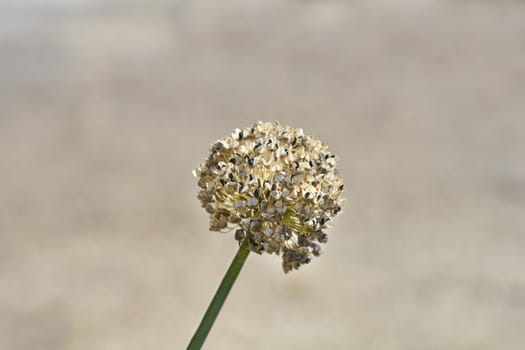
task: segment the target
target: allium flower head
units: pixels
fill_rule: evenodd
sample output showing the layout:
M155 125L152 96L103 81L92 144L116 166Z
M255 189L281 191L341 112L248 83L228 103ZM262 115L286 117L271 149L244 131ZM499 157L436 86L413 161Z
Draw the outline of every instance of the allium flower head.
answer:
M210 215L210 231L223 231L235 229L235 239L241 243L247 240L250 250L259 254L265 252L282 256L284 273L311 261L311 257L320 255L321 249L318 243L327 243L327 236L324 231L332 218L340 212L343 200L341 195L344 189L337 167L337 157L327 150L327 146L310 136L304 135L303 130L280 126L279 122L269 123L257 122L252 128L236 129L231 136L211 144L209 157L193 174L197 176L200 189L198 196L203 206Z

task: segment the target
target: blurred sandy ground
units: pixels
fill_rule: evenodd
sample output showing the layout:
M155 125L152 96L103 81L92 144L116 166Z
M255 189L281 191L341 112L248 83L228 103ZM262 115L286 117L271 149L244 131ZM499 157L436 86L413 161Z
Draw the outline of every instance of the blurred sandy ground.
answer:
M339 155L349 192L347 206L330 233L324 256L298 272L283 275L278 257L251 256L208 340L207 349L525 349L525 159L525 2L521 1L124 1L3 1L0 6L0 348L5 350L118 349L182 349L186 345L236 249L232 236L207 232L207 217L195 197L197 189L191 170L206 157L209 144L240 126L250 126L256 119L277 120L313 133Z

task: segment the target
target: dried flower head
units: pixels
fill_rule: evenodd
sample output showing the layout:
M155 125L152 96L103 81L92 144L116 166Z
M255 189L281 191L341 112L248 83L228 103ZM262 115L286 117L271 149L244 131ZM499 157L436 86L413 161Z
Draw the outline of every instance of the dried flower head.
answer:
M235 239L240 243L247 240L252 251L260 254L264 252L281 255L283 260L283 270L287 272L311 261L311 257L320 255L321 249L318 243L327 243L327 236L325 232L330 220L340 212L344 187L337 168L337 157L329 152L326 145L310 136L304 135L303 130L280 126L279 122L271 123L257 122L252 128L236 129L230 137L218 141L211 145L209 158L194 173L198 178L198 184L201 189L198 196L203 206L210 215L210 230L219 231L235 229Z

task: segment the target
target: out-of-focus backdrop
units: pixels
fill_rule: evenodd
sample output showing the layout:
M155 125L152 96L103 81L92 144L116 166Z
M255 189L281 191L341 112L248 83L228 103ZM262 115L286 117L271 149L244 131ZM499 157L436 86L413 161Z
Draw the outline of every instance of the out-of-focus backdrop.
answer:
M184 349L237 248L232 235L208 232L208 217L196 199L197 185L190 171L206 158L210 143L261 118L301 128L327 143L338 156L348 189L345 210L336 220L323 256L297 271L284 276L278 257L251 255L206 343L208 349L477 349L525 349L525 2L521 1L171 1L3 0L0 5L0 348L5 350Z

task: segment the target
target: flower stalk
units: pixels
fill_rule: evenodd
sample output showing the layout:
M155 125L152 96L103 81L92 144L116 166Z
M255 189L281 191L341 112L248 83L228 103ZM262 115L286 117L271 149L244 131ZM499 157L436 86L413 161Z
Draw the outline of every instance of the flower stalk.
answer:
M226 273L207 310L189 344L186 350L197 350L201 348L228 295L250 252L248 241L244 241L240 246L238 251L232 261Z

